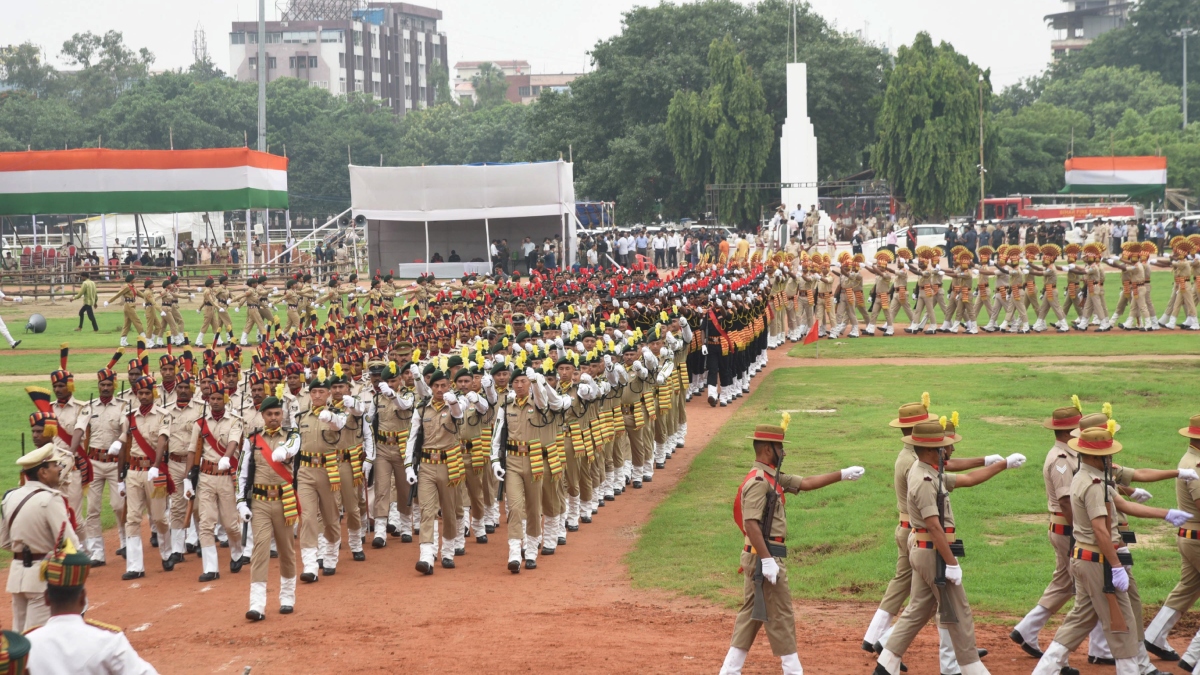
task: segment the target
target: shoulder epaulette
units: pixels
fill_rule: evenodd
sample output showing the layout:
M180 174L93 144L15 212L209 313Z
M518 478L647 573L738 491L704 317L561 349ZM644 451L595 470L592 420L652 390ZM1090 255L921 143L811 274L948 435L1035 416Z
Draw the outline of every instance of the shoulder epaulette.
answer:
M926 481L932 482L933 479L931 477L927 476L925 476L924 479Z
M1099 478L1095 478L1093 479L1092 480L1092 484L1098 484L1103 482L1103 480Z
M85 623L91 626L114 633L122 633L123 631L120 627L91 619L85 619Z

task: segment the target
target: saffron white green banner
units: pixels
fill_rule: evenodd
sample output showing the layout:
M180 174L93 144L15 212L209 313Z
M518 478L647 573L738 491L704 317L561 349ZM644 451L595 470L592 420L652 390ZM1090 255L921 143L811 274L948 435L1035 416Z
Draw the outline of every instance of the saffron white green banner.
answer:
M1160 196L1164 193L1167 182L1167 157L1145 156L1129 156L1125 157L1078 157L1065 160L1065 193L1120 194L1132 197Z
M0 215L119 213L166 213L255 209L288 209L287 176L287 158L243 148L196 150L125 150L89 149L0 153Z

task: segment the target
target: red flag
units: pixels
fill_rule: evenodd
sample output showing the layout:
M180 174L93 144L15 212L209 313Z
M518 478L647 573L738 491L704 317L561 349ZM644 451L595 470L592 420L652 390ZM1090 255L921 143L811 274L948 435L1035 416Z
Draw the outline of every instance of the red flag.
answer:
M814 323L804 338L802 345L808 345L817 342L819 338L818 334L819 330L819 324L815 322Z

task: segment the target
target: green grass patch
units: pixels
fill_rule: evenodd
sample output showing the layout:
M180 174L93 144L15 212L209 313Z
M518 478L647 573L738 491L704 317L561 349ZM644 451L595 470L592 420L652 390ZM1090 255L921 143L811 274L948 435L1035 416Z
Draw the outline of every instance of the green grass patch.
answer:
M693 462L686 476L643 528L637 546L627 557L635 587L656 587L733 606L741 602L742 579L736 572L743 540L732 519L732 498L754 459L750 442L744 439L757 423L777 422L783 409L792 413L786 471L808 476L858 464L868 469L864 479L790 497L787 501L789 565L795 597L878 601L894 570L896 554L893 533L896 521L892 466L901 445L898 432L885 426L902 403L919 400L922 390L931 392L933 410L940 414L960 413L964 438L956 450L959 457L1020 452L1029 458L1023 469L1005 472L981 486L956 492L953 497L959 535L967 543L964 570L973 607L988 611L1022 613L1037 601L1053 570L1053 554L1046 541L1046 502L1041 467L1054 438L1039 422L1078 393L1089 413L1112 401L1125 447L1117 461L1132 467L1174 468L1187 443L1176 431L1195 413L1194 383L1200 364L1100 363L1084 365L1028 364L1015 363L911 368L892 366L776 369ZM1133 546L1139 588L1147 606L1161 602L1179 578L1173 528L1160 521L1133 520L1140 544ZM1150 506L1175 507L1173 482L1144 485L1154 496ZM836 409L833 414L808 414L803 410Z

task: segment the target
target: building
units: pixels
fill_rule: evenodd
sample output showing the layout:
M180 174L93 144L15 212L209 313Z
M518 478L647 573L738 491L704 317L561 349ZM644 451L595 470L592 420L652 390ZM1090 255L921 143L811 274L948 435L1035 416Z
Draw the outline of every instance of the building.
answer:
M533 74L529 63L524 60L498 60L489 62L481 61L462 61L455 64L454 95L461 102L475 102L476 98L472 78L479 74L480 68L484 63L491 63L504 73L508 86L506 97L508 101L521 104L531 104L544 90L552 90L562 92L570 90L570 84L580 74Z
M1084 48L1096 38L1109 31L1126 25L1133 2L1124 0L1063 0L1064 11L1046 16L1045 20L1056 33L1051 45L1054 59L1057 60Z
M440 10L399 2L360 2L356 0L292 0L283 20L266 22L267 81L293 76L339 96L355 92L371 95L401 116L409 110L430 107L435 101L434 69L447 63L446 34L437 32L437 22L443 17ZM257 81L258 34L256 21L233 22L230 34L230 74L239 81Z

